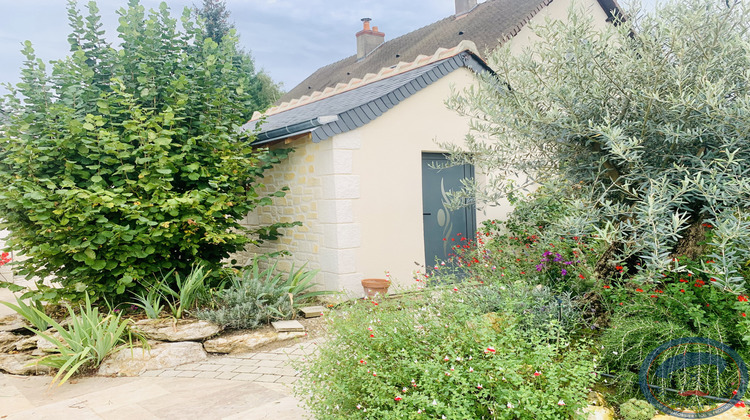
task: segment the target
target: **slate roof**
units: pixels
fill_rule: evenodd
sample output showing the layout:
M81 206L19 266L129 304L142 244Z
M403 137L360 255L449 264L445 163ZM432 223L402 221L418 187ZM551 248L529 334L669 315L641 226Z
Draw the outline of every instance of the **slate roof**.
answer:
M440 48L450 48L465 40L474 42L482 58L487 51L491 51L514 35L537 13L553 0L486 0L468 13L459 17L451 16L394 39L385 42L360 61L355 54L340 61L330 64L319 69L283 96L278 103L286 102L340 83L345 83L354 78L361 78L370 73L376 73L382 68L395 65L400 62L411 62L420 54L430 54ZM612 10L620 11L616 0L597 0L611 20L613 16ZM385 26L385 21L380 28Z
M477 72L492 71L472 50L461 49L464 43L450 50L441 49L429 60L424 59L415 61L403 72L392 75L381 70L379 77L368 83L358 83L351 90L342 85L339 91L329 93L329 96L307 102L279 112L272 107L262 125L262 131L257 137L254 144L259 145L299 134L310 133L313 141L317 142L341 133L355 129L376 118L400 102L460 67L467 67ZM242 127L247 130L253 130L258 119L255 118Z

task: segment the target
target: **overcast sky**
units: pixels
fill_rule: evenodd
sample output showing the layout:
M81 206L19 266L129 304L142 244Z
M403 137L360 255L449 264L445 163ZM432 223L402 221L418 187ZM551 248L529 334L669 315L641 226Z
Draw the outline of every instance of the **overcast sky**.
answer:
M355 33L362 28L361 17L372 17L373 25L386 34L386 39L391 39L450 15L454 8L454 0L226 0L227 6L245 48L251 51L257 67L265 70L275 81L283 82L286 91L292 88L319 67L346 57L355 53ZM23 57L20 52L22 41L30 40L39 57L47 61L64 57L69 54L69 46L66 39L69 32L66 11L66 0L0 0L0 82L18 83ZM116 41L116 10L126 5L128 0L97 0L107 36L112 41ZM179 15L184 7L202 3L202 0L167 0L174 15ZM160 2L156 0L140 0L146 8L156 8ZM79 4L85 13L86 0L79 0ZM0 88L0 95L8 92Z
M386 34L386 41L448 16L454 13L454 0L227 0L226 4L244 47L252 53L257 68L265 70L275 81L283 83L285 90L289 90L318 68L356 53L355 33L362 28L361 17L371 17L373 25ZM69 32L66 11L66 0L0 0L0 83L18 83L23 57L20 52L22 41L31 40L38 57L47 61L61 58L69 55L69 46L66 39ZM97 0L109 41L116 42L117 10L127 4L127 0ZM195 4L202 4L202 0L166 0L174 16L179 16L183 8ZM158 8L159 0L140 0L147 9ZM79 0L79 4L85 15L86 0ZM0 87L0 95L8 92Z

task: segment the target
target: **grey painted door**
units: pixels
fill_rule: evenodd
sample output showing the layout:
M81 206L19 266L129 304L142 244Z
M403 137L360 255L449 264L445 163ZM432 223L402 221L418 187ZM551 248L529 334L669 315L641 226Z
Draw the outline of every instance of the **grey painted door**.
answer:
M452 253L452 246L457 244L460 238L459 233L469 239L473 239L476 229L476 212L473 203L460 209L451 211L446 206L447 198L445 193L462 189L461 179L474 177L474 167L468 164L441 169L434 169L432 165L439 165L447 162L446 156L438 153L422 153L422 180L424 239L425 247L425 260L427 267L431 267L436 261L447 261Z

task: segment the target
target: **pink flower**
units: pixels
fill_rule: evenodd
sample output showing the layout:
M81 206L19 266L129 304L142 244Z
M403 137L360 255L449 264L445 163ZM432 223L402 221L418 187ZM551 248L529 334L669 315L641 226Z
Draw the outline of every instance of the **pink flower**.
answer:
M470 367L469 370L469 372L474 372L474 369Z
M403 387L402 390L403 393L406 393L408 389L405 387Z
M358 410L362 408L363 407L359 404L357 404L356 407Z

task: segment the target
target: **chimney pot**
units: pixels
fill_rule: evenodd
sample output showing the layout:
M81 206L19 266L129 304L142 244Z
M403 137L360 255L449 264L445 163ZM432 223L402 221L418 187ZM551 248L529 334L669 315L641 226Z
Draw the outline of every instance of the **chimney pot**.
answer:
M455 7L456 11L455 16L457 17L463 15L467 13L477 6L477 0L455 0Z
M367 56L367 55L384 42L385 34L378 31L378 27L374 26L371 30L370 24L371 18L362 18L363 28L360 32L356 33L357 49L357 59L360 60Z

